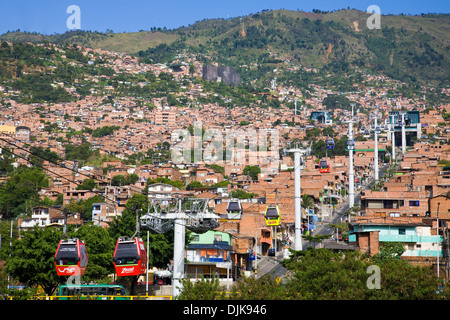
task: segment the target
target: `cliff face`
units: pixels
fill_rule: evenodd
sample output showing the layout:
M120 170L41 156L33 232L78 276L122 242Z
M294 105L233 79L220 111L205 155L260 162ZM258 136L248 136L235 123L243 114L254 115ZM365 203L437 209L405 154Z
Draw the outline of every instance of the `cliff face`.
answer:
M234 68L229 66L221 66L219 67L211 65L205 65L203 68L203 79L210 81L221 81L228 85L234 85L236 86L240 84L240 76L236 72Z

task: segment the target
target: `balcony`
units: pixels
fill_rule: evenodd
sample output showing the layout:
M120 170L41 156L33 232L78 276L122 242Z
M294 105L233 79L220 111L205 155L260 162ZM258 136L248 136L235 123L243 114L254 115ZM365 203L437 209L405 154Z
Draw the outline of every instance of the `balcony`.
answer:
M436 236L430 236L408 235L390 235L380 234L379 237L379 241L382 242L398 242L409 243L407 242L416 243L436 243ZM443 242L443 237L439 235L439 242Z
M437 257L437 251L435 250L406 250L402 255L402 256L407 257ZM439 257L443 257L443 255L442 250L439 250Z

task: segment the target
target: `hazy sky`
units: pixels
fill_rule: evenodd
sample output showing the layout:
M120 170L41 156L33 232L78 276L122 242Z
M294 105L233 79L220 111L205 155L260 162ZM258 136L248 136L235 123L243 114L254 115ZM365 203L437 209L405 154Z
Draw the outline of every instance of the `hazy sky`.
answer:
M316 9L327 11L342 9L348 7L364 11L371 5L377 5L380 9L382 14L393 14L450 13L450 0L369 0L317 0L313 1L273 0L230 0L226 1L208 0L120 0L106 0L102 1L90 0L0 0L0 34L17 30L42 33L46 34L63 33L69 30L66 22L73 12L67 13L67 8L71 5L77 5L80 9L81 30L99 31L103 32L109 29L115 32L147 30L154 26L159 27L175 28L184 25L186 26L200 20L214 18L229 18L259 12L264 9L281 9L309 11Z

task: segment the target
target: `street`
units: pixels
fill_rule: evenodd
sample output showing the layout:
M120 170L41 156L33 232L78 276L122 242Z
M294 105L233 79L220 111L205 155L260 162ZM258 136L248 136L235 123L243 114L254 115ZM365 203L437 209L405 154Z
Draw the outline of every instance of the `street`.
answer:
M258 261L256 277L259 278L269 273L273 278L282 278L287 269L279 262L283 260L283 254L280 250L275 257L264 256ZM348 218L345 213L350 208L347 200L335 210L331 219L329 222L325 222L323 225L319 224L313 235L331 235L336 232L334 228L329 227L330 224L337 224L347 220ZM360 191L356 191L354 201L355 205L360 205ZM387 168L386 166L380 166L379 171L379 178L382 179ZM364 190L369 189L373 185L374 181L373 180L361 188ZM311 245L307 240L303 240L303 251Z

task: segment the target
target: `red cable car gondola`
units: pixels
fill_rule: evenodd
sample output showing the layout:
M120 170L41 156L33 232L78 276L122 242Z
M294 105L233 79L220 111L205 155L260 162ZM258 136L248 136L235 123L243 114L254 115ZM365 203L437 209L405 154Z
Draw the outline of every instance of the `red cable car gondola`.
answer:
M320 159L319 166L319 172L322 173L326 173L330 172L329 164L328 164L327 160L323 159L321 161Z
M147 258L147 253L142 239L137 237L133 238L129 238L121 237L117 241L113 259L115 269L118 276L137 276L146 272Z
M85 245L83 241L77 238L73 239L60 240L57 250L55 254L54 261L56 269L58 276L84 275L85 271L88 261L88 257Z

